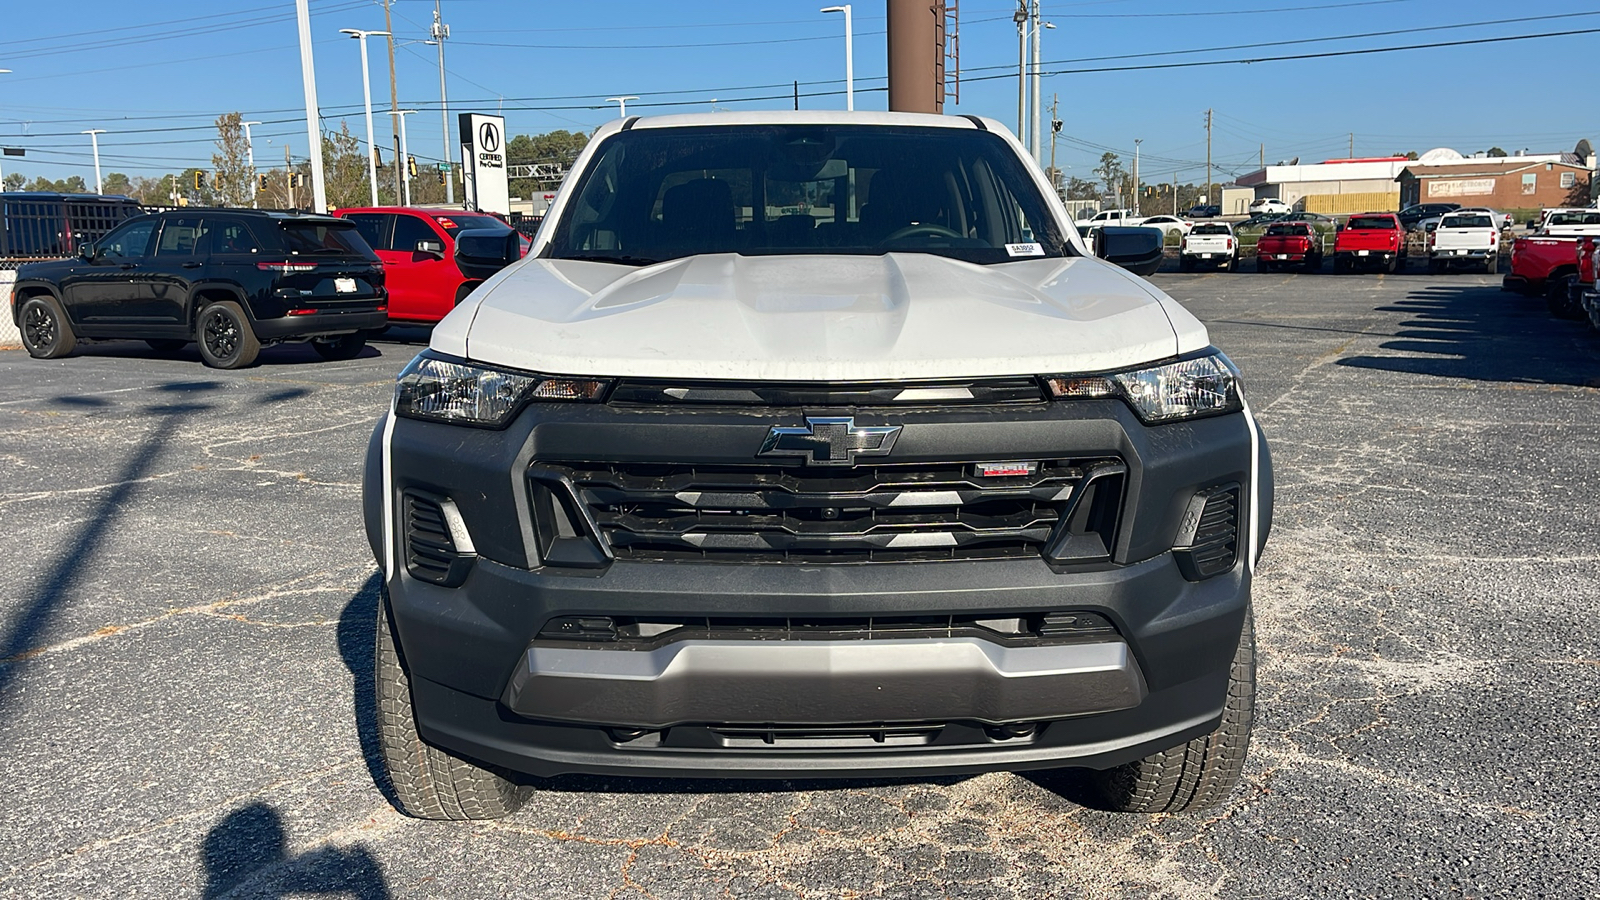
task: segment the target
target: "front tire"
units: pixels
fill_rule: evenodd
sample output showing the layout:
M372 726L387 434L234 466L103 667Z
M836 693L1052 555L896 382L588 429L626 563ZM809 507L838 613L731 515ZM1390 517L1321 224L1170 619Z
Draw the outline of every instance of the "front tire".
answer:
M1231 666L1228 691L1221 723L1216 730L1173 748L1091 775L1090 786L1106 809L1138 813L1176 812L1207 808L1222 801L1235 789L1241 777L1252 729L1255 693L1255 651L1252 613L1247 611L1237 650Z
M1554 317L1564 319L1579 319L1579 310L1571 299L1572 287L1576 281L1575 276L1569 274L1546 281L1546 297L1547 307Z
M312 345L315 350L325 361L338 361L354 359L366 347L366 336L361 333L352 333L327 341L313 341Z
M448 753L423 741L417 731L407 669L392 630L387 587L383 589L379 602L374 666L380 753L401 811L416 818L443 820L497 819L517 811L532 793L532 788L514 783L492 771Z
M1490 254L1485 261L1485 265L1484 272L1491 275L1496 273L1498 269L1499 256L1497 251Z
M255 363L260 350L260 344L241 307L233 301L220 301L209 304L200 311L196 327L196 341L205 364L213 368L226 369L245 368Z
M1269 271L1269 264L1258 256L1256 262L1256 271L1259 273L1264 273Z
M58 302L51 296L37 296L26 301L19 312L20 328L22 343L32 357L40 359L53 359L67 356L75 349L77 340Z

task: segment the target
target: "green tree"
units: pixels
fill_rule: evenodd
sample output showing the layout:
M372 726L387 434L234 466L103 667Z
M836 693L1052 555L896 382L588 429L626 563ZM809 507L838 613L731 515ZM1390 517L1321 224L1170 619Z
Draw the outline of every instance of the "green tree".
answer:
M1066 199L1091 201L1098 200L1101 196L1101 192L1095 182L1077 177L1068 177L1065 187Z
M132 184L128 175L118 172L112 172L103 179L103 192L106 194L132 196Z
M569 168L587 144L588 135L582 132L571 132L560 129L537 135L518 135L512 138L507 146L507 161L509 165L548 164ZM519 178L509 181L510 195L526 199L537 193L560 184L560 178L543 179Z
M368 182L367 155L361 143L351 132L347 122L342 120L338 131L323 133L323 163L327 202L332 209L369 205L371 199ZM309 199L312 187L308 180L303 194ZM380 204L384 203L383 187L380 182ZM301 200L300 205L310 207L310 200Z
M1104 184L1107 192L1117 192L1122 185L1124 174L1123 168L1119 158L1115 153L1107 152L1102 155L1099 165L1094 170Z
M1503 158L1508 156L1507 152L1498 146L1493 146L1484 153L1488 158Z
M7 191L16 191L21 190L26 181L26 177L18 173L13 172L4 176L3 185L0 185L0 189Z
M242 125L242 115L236 111L218 117L215 123L218 130L218 136L215 142L218 151L212 155L211 190L216 203L224 206L239 207L248 206L254 194L248 149Z

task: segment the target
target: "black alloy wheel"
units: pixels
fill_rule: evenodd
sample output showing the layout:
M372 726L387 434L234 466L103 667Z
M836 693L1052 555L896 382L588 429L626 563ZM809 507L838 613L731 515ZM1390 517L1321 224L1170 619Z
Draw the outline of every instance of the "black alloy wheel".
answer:
M238 304L229 301L211 303L203 309L198 318L196 338L204 361L208 366L224 369L244 368L254 363L259 353L260 344Z
M60 358L69 354L76 347L76 338L65 318L58 303L51 297L34 297L25 302L20 312L20 327L22 342L32 357L42 359Z

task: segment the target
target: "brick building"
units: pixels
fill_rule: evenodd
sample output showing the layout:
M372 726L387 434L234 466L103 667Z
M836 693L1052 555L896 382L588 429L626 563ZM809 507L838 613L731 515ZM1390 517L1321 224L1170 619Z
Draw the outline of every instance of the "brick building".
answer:
M1399 183L1401 206L1430 202L1452 202L1467 206L1484 206L1497 209L1540 208L1571 206L1586 207L1592 205L1590 186L1592 171L1573 157L1559 161L1547 158L1507 157L1474 159L1435 165L1415 163L1408 166L1394 179Z

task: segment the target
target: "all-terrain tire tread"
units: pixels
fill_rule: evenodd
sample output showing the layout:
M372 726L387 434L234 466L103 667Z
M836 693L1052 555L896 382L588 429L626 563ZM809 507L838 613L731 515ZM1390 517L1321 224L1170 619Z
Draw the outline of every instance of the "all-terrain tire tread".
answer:
M515 784L497 773L443 751L421 740L413 715L409 676L394 640L386 594L379 606L375 660L377 712L380 746L392 788L402 811L417 818L451 820L497 819L518 810L532 792L532 787Z
M1221 723L1215 731L1136 761L1095 774L1094 783L1107 807L1120 811L1146 813L1174 812L1211 807L1226 798L1239 782L1247 754L1253 720L1255 689L1255 652L1252 615L1247 613L1239 644L1231 666L1229 688Z

